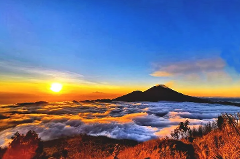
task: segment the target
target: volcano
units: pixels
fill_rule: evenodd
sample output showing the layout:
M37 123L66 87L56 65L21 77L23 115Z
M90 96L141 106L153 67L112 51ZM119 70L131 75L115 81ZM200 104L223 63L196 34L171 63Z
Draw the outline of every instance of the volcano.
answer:
M130 93L117 98L113 99L113 101L124 101L128 102L145 101L155 102L160 101L168 101L185 102L191 102L202 103L206 103L210 102L208 100L190 96L186 95L183 94L171 89L168 87L164 85L156 85L143 92L141 91L134 91Z

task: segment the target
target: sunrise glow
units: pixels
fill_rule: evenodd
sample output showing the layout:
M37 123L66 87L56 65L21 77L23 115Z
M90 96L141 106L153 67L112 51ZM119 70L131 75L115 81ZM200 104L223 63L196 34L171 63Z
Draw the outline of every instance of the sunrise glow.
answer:
M62 89L62 84L58 83L52 83L50 89L52 90L50 91L56 92L60 92Z
M240 158L240 77L240 0L183 0L71 0L67 1L51 0L0 0L0 112L0 159L65 158L77 159L82 158L103 158L133 159L152 158L178 159L195 158L201 159L210 158Z

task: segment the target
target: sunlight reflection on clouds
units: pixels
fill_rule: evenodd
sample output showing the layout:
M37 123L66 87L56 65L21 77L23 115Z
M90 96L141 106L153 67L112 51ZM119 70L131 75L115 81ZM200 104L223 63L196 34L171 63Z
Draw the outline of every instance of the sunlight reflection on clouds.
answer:
M187 119L190 121L191 126L197 126L213 120L221 113L235 113L240 111L240 107L227 106L212 104L204 104L184 102L183 103L167 102L155 102L129 103L125 102L109 103L85 103L63 102L59 102L55 103L50 103L43 105L17 105L1 106L0 143L2 146L6 145L13 134L18 131L21 133L25 133L29 130L35 130L43 140L50 140L64 136L68 136L80 134L87 134L95 136L100 135L121 139L131 139L140 141L144 141L167 135L181 122Z

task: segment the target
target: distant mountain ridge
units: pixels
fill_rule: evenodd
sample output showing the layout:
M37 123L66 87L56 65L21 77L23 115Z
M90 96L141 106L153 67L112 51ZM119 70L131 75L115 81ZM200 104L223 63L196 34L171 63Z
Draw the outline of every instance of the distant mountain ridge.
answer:
M193 96L185 95L174 90L164 85L158 85L154 86L145 91L134 91L128 94L118 97L114 99L105 99L89 100L83 101L86 102L107 102L107 103L116 101L133 102L137 102L146 101L151 102L166 101L185 102L205 103L212 104L228 105L232 106L236 106L240 107L240 103L231 102L227 101L215 101L210 99L194 97Z
M117 98L113 99L113 101L124 101L128 102L145 101L155 102L160 101L169 101L186 102L190 102L205 103L209 103L210 101L206 99L203 99L186 95L183 94L171 89L168 87L164 85L156 85L143 92L141 91L134 91L130 93Z

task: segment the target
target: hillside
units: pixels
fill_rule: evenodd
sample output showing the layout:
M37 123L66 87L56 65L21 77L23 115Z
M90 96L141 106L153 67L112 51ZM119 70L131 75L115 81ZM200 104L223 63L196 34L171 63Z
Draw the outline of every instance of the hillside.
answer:
M156 85L158 86L154 86L147 90L143 92L141 91L135 91L117 98L113 99L115 101L124 101L128 102L143 101L157 102L158 101L168 101L187 102L192 102L203 103L207 103L211 101L208 101L208 100L190 96L186 95L183 94L173 90L164 85Z

